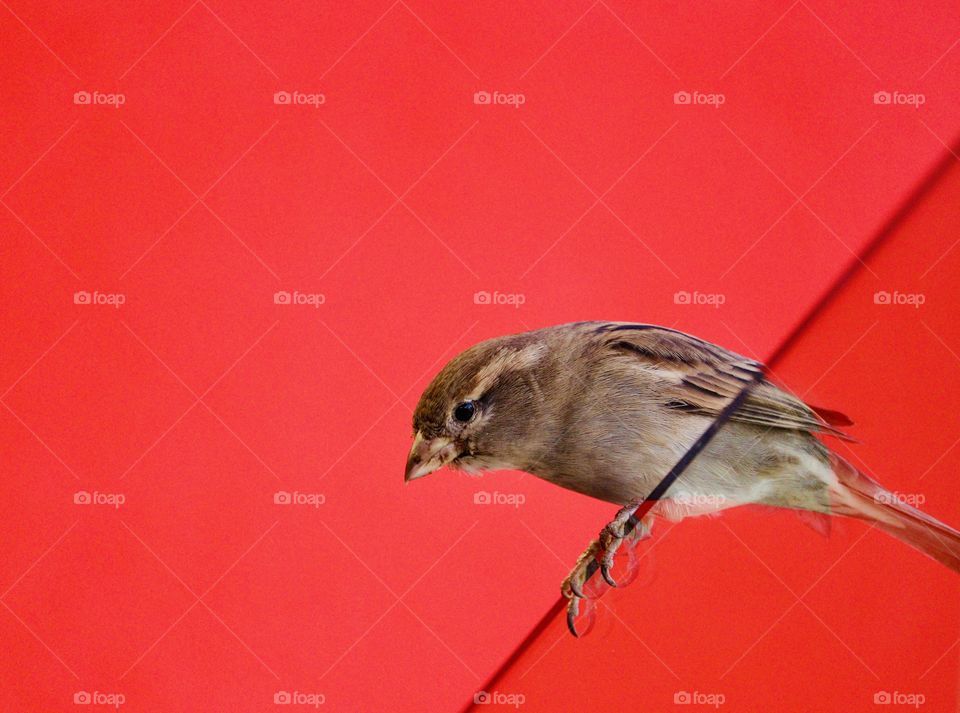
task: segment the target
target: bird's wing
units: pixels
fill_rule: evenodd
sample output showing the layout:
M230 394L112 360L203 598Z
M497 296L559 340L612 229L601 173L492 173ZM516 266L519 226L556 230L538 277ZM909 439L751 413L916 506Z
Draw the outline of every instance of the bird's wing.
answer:
M715 417L763 367L760 363L684 333L658 326L626 323L604 323L592 326L596 338L613 351L642 361L665 377L664 407ZM850 438L802 401L763 378L756 385L730 420L776 428L824 433L846 439ZM826 412L845 419L850 420L835 412Z

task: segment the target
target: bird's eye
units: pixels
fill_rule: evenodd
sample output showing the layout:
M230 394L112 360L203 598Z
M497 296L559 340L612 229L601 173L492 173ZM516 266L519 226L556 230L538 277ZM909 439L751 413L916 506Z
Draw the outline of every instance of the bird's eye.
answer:
M457 406L454 410L453 414L455 419L463 423L469 422L474 416L476 412L476 407L474 401L465 401Z

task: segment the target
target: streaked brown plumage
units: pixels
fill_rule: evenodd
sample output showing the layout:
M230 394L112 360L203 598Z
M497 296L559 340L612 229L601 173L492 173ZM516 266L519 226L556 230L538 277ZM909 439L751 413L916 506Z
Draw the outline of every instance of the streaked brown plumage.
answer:
M446 464L472 472L493 469L520 469L566 488L623 506L617 518L588 549L564 585L564 592L575 603L586 565L595 556L602 560L606 579L628 516L760 367L758 363L695 337L657 326L625 323L581 322L492 339L469 348L447 364L423 393L413 416L415 440L407 462L406 480L419 478ZM814 434L847 438L837 427L851 424L841 413L811 407L762 378L732 418L669 491L654 512L672 519L753 503L798 509L817 517L839 514L874 521L881 528L960 572L960 533L904 504L830 451Z

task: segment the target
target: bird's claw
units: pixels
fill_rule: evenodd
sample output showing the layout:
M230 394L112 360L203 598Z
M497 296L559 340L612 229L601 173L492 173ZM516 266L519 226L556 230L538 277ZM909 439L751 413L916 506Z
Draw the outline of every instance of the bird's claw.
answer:
M586 598L582 588L587 578L587 574L590 564L596 557L600 550L600 541L593 541L590 545L579 557L573 569L565 579L561 585L561 592L563 596L572 601Z
M614 565L614 557L616 553L623 541L623 528L615 521L605 526L600 535L600 547L603 553L600 560L600 569L601 575L607 584L615 589L618 585L610 573Z
M561 585L561 593L568 599L566 620L568 629L574 637L579 637L575 622L580 612L580 601L585 600L586 596L582 588L586 578L587 568L595 556L594 551L598 543L594 542L580 558L574 568Z

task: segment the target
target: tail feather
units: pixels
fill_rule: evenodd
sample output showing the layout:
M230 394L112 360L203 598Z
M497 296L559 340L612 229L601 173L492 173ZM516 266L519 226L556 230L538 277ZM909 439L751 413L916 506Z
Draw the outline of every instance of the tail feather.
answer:
M833 453L832 464L839 483L831 490L831 508L834 513L871 521L881 530L902 541L956 571L960 572L960 532L913 507L841 458Z

